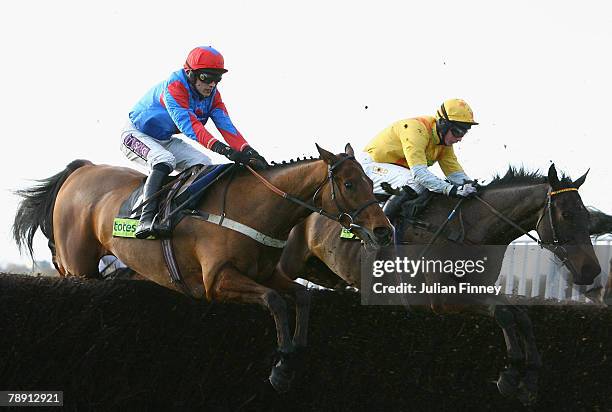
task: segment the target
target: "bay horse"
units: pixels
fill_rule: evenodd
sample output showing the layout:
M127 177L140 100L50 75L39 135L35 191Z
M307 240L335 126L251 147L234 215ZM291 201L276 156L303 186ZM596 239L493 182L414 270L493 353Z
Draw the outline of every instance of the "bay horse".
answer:
M517 226L527 231L536 230L543 245L553 251L569 267L575 284L590 284L601 270L593 249L589 235L589 214L576 190L584 183L588 172L574 182L567 178L559 179L552 164L547 177L510 168L504 177L498 177L479 191L479 197L507 219L502 218L476 199L467 199L461 206L461 222L464 232L464 243L478 245L508 245L524 233ZM340 238L340 226L334 222L329 222L312 215L292 230L276 270L291 279L299 277L330 288L342 288L346 285L361 289L361 261L365 248L358 242ZM517 396L524 404L533 404L537 395L537 374L541 364L531 322L524 308L515 305L469 306L444 306L431 297L430 309L437 313L447 313L455 311L470 311L495 318L504 333L509 363L497 382L499 391L505 396ZM435 194L419 218L438 226L442 224L458 201L443 195ZM405 225L396 236L402 243L426 245L434 237L431 231ZM488 281L492 286L498 278L503 258L503 253L494 261L488 260ZM453 242L443 237L435 239L435 245L447 245L452 249ZM519 338L524 342L521 349Z
M599 236L612 233L612 216L608 215L594 207L588 207L590 217L589 224L589 231L592 236Z
M18 191L23 198L14 219L13 234L20 249L27 246L31 255L34 234L39 227L49 240L53 262L61 276L98 277L98 262L102 256L112 254L142 276L172 290L183 292L170 278L162 253L160 241L119 238L112 235L113 222L123 201L142 183L144 175L132 169L96 164L80 159L69 164L64 171L40 182L38 186ZM346 145L344 153L335 155L317 146L320 159L305 159L275 166L256 174L242 168L231 178L225 176L209 188L197 205L198 210L226 216L279 241L287 238L291 228L315 210L330 216L337 216L336 220L365 238L372 245L391 244L393 228L379 206L372 192L372 183L356 160L351 145ZM189 294L194 298L261 305L270 311L277 325L278 361L273 365L269 380L277 392L288 391L295 374L299 353L306 347L310 297L305 287L274 271L281 253L281 248L263 244L236 231L204 221L186 217L175 227L172 239L174 251ZM296 304L296 325L293 338L290 334L286 303L281 294L290 296Z

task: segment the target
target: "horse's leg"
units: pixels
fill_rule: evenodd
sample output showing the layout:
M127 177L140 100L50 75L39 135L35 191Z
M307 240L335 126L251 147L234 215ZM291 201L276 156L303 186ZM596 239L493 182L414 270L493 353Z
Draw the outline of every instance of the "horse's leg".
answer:
M517 331L517 323L510 307L506 305L495 305L492 314L497 323L502 328L507 348L507 352L509 363L505 370L501 373L497 382L498 389L503 396L511 396L515 395L518 389L520 381L520 373L519 368L524 359L524 355L520 346Z
M282 393L288 391L295 374L292 370L288 370L286 357L294 350L290 335L286 303L279 293L258 283L243 275L233 267L227 266L218 273L209 296L216 300L244 303L256 303L268 308L275 321L277 332L278 350L281 358L273 368L269 380L275 390Z
M307 220L294 227L290 233L285 247L277 265L275 271L282 274L290 279L295 279L304 274L306 262L312 255L306 239Z
M84 236L85 230L69 230L60 241L56 242L57 250L57 255L55 258L56 267L63 269L60 273L64 276L78 276L90 278L100 278L99 270L98 266L102 248L99 242L92 235Z
M86 195L80 196L73 195L71 186L67 183L58 194L53 213L53 227L55 255L54 262L58 268L63 269L59 272L65 276L76 276L90 278L100 278L98 266L100 257L104 254L104 249L94 233L96 208L86 203L88 199ZM88 200L94 203L94 198Z
M296 349L306 348L307 344L307 338L311 298L310 290L302 285L292 281L285 276L276 272L262 284L280 292L289 294L295 300L296 310L296 324L293 339L293 343Z
M311 295L310 290L302 285L292 281L285 276L275 271L271 277L262 283L277 291L288 295L295 301L296 309L296 318L295 329L293 339L293 348L292 352L279 354L279 358L273 369L270 380L276 389L275 379L279 376L287 377L292 380L296 374L301 371L305 361L308 328L310 309Z
M525 362L526 370L520 386L519 399L523 404L528 405L534 404L537 398L538 386L538 376L542 363L540 355L537 348L532 323L525 308L516 306L509 307L513 312L519 331L524 343L526 361Z

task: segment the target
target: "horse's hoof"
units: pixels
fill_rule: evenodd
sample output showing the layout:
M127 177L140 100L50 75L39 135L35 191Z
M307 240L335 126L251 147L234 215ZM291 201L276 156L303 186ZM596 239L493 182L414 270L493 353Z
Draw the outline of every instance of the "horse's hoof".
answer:
M291 388L291 385L295 375L295 373L284 368L282 364L276 364L272 369L269 379L270 383L276 392L280 394L288 392Z
M537 400L537 391L531 391L525 386L522 381L519 386L518 391L516 397L525 407L530 407L534 406Z
M528 372L521 380L520 385L519 383L517 398L524 406L529 407L533 406L536 402L538 393L538 384L537 382L538 376L536 372Z
M506 370L501 372L499 377L496 383L498 390L502 396L508 397L512 397L517 393L519 385L519 375L516 371L510 370Z

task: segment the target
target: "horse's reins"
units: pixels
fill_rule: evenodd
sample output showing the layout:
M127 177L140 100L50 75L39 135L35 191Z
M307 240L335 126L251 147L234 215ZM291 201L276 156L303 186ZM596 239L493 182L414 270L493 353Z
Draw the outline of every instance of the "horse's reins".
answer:
M552 197L558 194L573 191L578 191L578 188L566 188L555 191L549 191L547 195L547 201L543 212L538 219L535 227L536 231L545 214L548 214L550 224L553 235L553 245L561 245L558 239L552 216ZM552 245L543 242L530 234L520 226L512 221L483 199L479 195L473 196L490 209L498 217L518 230L523 234L526 235L537 243L541 247L550 246Z
M336 197L335 188L334 170L346 160L355 160L354 156L346 156L341 159L332 165L328 165L328 175L318 187L315 192L312 199L312 204L307 203L296 197L280 189L272 184L246 164L246 168L266 186L273 192L279 196L310 210L337 222L350 229L356 217L364 210L373 204L379 203L374 199L369 201L352 211L345 211L340 206ZM325 211L322 207L319 208L315 206L315 201L316 197L326 183L330 183L331 193L331 197L334 201L339 211L339 215L334 215ZM350 222L345 224L341 221L345 216L349 218Z
M545 248L560 256L562 264L573 266L569 260L567 250L559 240L556 231L552 216L552 196L571 191L578 191L578 188L565 188L555 191L549 191L547 195L547 201L543 212L538 219L535 227L536 231L546 213L548 216L553 236L553 243L545 243L535 237L529 233L519 225L507 217L493 206L476 194L474 198L482 203L494 214L499 218L536 242L540 248ZM446 219L434 234L432 238L420 254L418 259L424 256L454 216L465 199L461 199L451 211Z
M566 188L555 191L549 190L547 194L547 200L543 211L536 223L535 230L537 230L544 216L547 213L552 233L553 239L553 243L545 243L531 235L527 231L504 215L478 195L474 196L474 197L486 206L498 217L536 242L540 248L545 248L551 251L561 259L561 263L568 266L573 273L577 273L575 268L569 259L567 250L559 240L552 216L552 197L559 194L579 190L576 188Z
M527 231L500 212L493 206L477 195L473 197L482 203L493 212L496 216L516 229L533 240L541 247L543 247L541 241L530 234Z
M353 211L345 212L338 203L335 193L335 183L333 170L345 161L354 158L353 156L348 156L341 159L332 165L328 165L328 174L326 178L318 187L313 196L313 205L309 204L281 190L269 182L249 166L245 165L248 170L261 181L272 191L278 195L312 211L336 221L345 226L341 220L346 216L351 220L346 226L352 230L354 219L364 210L372 204L378 203L375 199L366 203ZM188 296L192 296L190 288L184 281L172 249L172 239L161 239L163 256L170 274L171 281L177 284L184 293ZM317 196L321 189L328 181L331 185L331 197L334 201L339 211L337 216L332 215L321 208L317 208L314 204ZM166 212L164 217L164 221L168 220L176 213L180 212L182 207L188 203L231 170L235 172L236 168L234 164L222 172L204 187L199 190L171 212L166 208ZM220 220L217 224L222 225L225 218L225 199L229 185L236 173L232 173L230 181L226 186L223 194L222 213ZM178 190L180 184L176 184L170 191ZM171 193L168 199L172 198L173 193ZM161 190L155 196L159 195Z
M547 212L553 236L553 244L545 243L531 235L527 231L507 217L493 206L479 196L474 194L474 198L482 203L496 215L496 216L536 242L542 248L546 248L556 254L559 251L563 258L560 257L562 264L567 265L572 272L576 273L576 269L569 260L567 251L563 245L559 241L552 217L552 196L563 193L573 191L578 191L578 188L566 188L555 191L548 190L546 205L543 212L538 219L535 228L536 231L543 217ZM441 226L436 231L431 239L420 254L417 260L419 260L423 257L455 215L465 199L461 198L457 203ZM405 307L409 306L404 295L402 293L402 299ZM397 279L401 281L401 277Z
M425 254L433 244L448 224L452 219L463 202L467 198L461 198L454 207L449 214L446 219L443 223L437 230L434 234L432 238L420 254L417 260L420 260Z

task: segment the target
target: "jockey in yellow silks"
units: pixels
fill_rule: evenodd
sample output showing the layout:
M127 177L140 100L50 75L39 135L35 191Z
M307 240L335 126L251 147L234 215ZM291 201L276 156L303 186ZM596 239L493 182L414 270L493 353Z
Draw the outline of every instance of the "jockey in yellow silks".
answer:
M406 119L395 122L381 132L367 144L359 159L366 173L374 182L374 193L382 194L386 193L381 187L381 183L386 182L396 188L407 185L419 193L427 190L455 197L468 197L477 191L472 184L464 182L471 181L458 161L453 149L455 143L460 142L471 126L476 125L472 110L466 102L460 99L449 99L442 104L435 116L425 116ZM427 169L437 161L448 181L442 180Z

